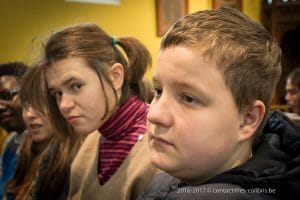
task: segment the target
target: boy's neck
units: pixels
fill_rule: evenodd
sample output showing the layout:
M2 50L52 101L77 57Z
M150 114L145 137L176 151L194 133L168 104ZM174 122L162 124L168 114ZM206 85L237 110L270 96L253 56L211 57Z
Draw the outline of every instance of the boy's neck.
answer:
M245 142L238 144L238 145L235 152L227 163L224 163L224 166L221 168L216 172L208 177L200 177L196 179L190 180L183 180L187 185L194 186L198 186L209 180L215 176L221 174L234 168L240 166L245 163L252 158L253 154L252 153L252 143L249 141L245 141Z

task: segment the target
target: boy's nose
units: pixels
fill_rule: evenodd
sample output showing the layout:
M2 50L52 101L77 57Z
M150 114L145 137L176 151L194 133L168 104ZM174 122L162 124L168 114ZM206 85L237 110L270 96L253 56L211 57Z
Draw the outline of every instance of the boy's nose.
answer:
M170 126L172 118L172 113L170 108L170 104L161 97L157 99L153 99L152 103L150 104L150 108L147 117L149 122L153 124L164 126Z
M3 103L1 99L0 102L0 112L2 112L6 110L7 109L7 105L4 101Z

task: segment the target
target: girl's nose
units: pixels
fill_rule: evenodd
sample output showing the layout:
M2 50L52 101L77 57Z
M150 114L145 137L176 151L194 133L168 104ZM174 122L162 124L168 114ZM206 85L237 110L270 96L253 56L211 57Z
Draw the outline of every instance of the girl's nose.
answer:
M28 108L23 109L23 114L26 118L31 119L37 118L37 112L31 107L33 106L29 106Z
M58 103L59 105L58 106L62 114L63 113L69 113L71 109L72 110L74 108L75 104L74 100L72 96L67 94L63 94L59 103Z

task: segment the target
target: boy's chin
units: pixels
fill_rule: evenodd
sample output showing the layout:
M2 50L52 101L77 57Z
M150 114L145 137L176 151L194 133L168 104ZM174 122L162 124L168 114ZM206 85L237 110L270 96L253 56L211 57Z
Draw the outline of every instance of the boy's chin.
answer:
M155 152L155 150L151 150L150 153L150 159L152 164L157 168L168 173L170 170L171 172L171 166L169 162L168 164L167 158L166 160L165 156L159 155L160 153Z
M153 152L151 150L150 157L151 163L157 168L175 177L179 176L178 175L177 173L178 171L178 164L174 163L171 158L169 158L166 156L158 155L161 153Z

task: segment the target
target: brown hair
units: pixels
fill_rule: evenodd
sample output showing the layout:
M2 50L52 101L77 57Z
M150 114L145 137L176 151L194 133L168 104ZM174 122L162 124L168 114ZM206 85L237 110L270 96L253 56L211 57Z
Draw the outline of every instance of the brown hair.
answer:
M269 110L275 90L276 85L281 75L281 51L277 43L267 30L261 25L235 9L226 7L220 9L200 11L188 15L177 21L165 35L161 42L161 51L167 48L174 46L183 45L197 47L202 51L203 56L216 62L223 75L225 81L232 93L237 107L240 113L246 112L249 107L256 100L260 100L265 104L266 110ZM258 132L262 131L263 122L257 131ZM263 120L265 122L266 113Z
M110 36L95 24L88 23L84 24L80 24L73 26L67 27L53 34L49 39L45 46L45 58L49 63L49 67L53 62L70 57L79 57L84 59L87 63L98 75L100 82L103 88L103 81L107 81L117 95L107 74L107 69L115 63L119 63L123 65L125 74L124 73L124 78L121 97L119 103L119 105L125 102L130 97L133 95L137 95L142 100L146 101L147 97L145 94L144 87L142 79L148 67L151 63L151 57L149 52L145 46L136 39L132 37L124 37L114 38ZM104 94L106 98L106 115L108 111L108 100L104 89Z
M84 59L88 65L97 73L104 92L105 100L104 104L105 108L103 119L107 116L109 108L108 107L108 98L103 84L105 80L112 88L115 94L115 98L117 99L116 92L106 71L115 63L119 63L123 65L124 69L124 78L120 100L116 101L118 105L115 106L115 108L122 104L129 98L134 95L137 95L142 101L147 101L147 93L145 90L149 87L145 87L142 79L148 67L151 63L151 57L149 52L143 44L133 37L124 37L114 38L110 36L98 26L90 23L85 23L67 27L51 35L45 46L44 58L47 63L47 67L51 67L52 64L59 60L71 57L79 57ZM65 126L62 124L67 123L60 113L58 107L54 98L49 95L49 109L53 119L59 118L63 121L57 120L52 120L57 126Z

